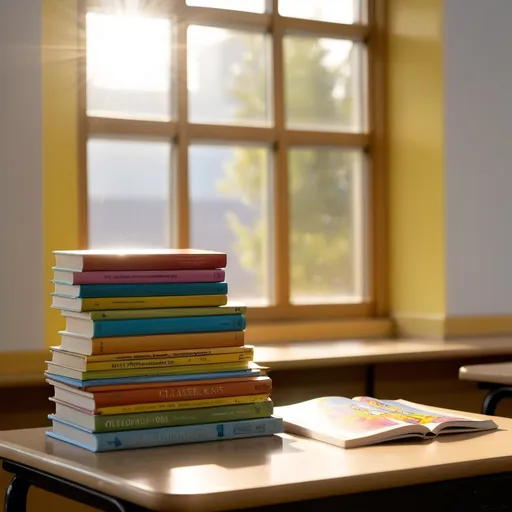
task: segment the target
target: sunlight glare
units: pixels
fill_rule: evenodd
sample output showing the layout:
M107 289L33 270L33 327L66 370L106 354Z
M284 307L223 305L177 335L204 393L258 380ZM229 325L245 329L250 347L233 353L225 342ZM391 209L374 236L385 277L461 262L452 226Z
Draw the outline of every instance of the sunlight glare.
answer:
M169 19L135 16L88 13L86 18L87 28L87 78L95 87L106 89L148 91L165 91L169 90L171 56L170 47L171 39Z

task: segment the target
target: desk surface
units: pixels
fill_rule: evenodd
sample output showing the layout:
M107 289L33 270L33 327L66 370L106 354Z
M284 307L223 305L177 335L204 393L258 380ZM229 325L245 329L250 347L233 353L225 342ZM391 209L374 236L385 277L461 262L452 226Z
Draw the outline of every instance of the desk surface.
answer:
M284 434L278 436L119 452L95 454L62 442L46 438L44 428L1 432L0 437L0 457L25 464L154 510L184 510L205 511L224 510L315 498L508 471L512 471L512 419L497 418L500 431L475 435L448 436L427 442L415 441L344 450L321 443Z
M463 380L467 380L479 382L493 383L507 385L512 385L512 362L507 363L486 364L474 365L470 365L460 368L459 373L459 378Z

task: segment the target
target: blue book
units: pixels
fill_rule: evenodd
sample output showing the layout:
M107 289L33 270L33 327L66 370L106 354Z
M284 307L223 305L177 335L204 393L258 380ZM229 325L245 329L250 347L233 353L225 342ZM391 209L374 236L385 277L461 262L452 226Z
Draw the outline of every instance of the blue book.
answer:
M99 298L122 297L144 297L167 296L206 295L226 295L228 292L228 287L226 282L184 283L152 283L130 284L95 284L71 285L60 282L54 280L55 288L55 295L70 298Z
M61 419L53 415L48 415L53 424L53 429L46 432L47 436L67 442L93 452L100 452L194 443L273 435L284 431L282 419L274 416L260 419L231 421L218 423L147 429L115 432L94 433L82 427Z
M237 314L235 315L224 315L189 317L169 317L128 319L100 320L96 321L77 319L71 317L67 318L66 331L59 334L69 333L90 338L167 334L230 331L243 331L246 327L246 320L243 315Z
M90 380L86 381L65 377L47 372L44 373L49 379L80 389L86 389L90 387L94 387L112 385L127 385L132 384L155 383L155 382L162 383L182 381L210 380L232 378L241 378L256 377L266 375L266 369L254 369L251 368L247 369L219 372L173 375L144 376Z

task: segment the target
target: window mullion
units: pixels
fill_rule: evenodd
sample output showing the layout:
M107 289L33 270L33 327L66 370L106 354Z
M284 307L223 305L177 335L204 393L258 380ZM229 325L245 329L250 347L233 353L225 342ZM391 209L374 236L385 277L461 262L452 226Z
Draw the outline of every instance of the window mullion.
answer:
M289 222L288 199L288 181L287 158L288 148L286 142L284 100L284 70L283 47L283 34L282 25L278 11L278 0L272 0L272 22L273 102L273 108L276 136L276 143L274 149L274 160L272 168L272 201L274 222L273 229L273 270L270 274L274 276L274 299L276 306L283 306L289 304L290 287L289 282L290 278L289 265L290 260L289 253Z
M187 25L179 15L182 11L178 8L178 15L175 19L175 44L176 66L174 75L177 124L177 156L174 161L175 163L173 184L172 205L174 236L174 244L179 248L186 248L190 246L189 233L189 197L188 174L188 153L189 147L188 124L188 100L187 77ZM186 0L182 0L183 5Z

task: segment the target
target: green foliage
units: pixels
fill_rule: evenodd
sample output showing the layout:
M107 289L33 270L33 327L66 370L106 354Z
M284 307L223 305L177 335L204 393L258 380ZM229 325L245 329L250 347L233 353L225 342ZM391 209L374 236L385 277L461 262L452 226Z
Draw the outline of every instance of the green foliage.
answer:
M289 151L288 158L289 207L290 227L290 275L292 296L325 296L351 293L353 287L351 209L352 170L357 163L358 153L333 149L294 148ZM299 127L329 129L344 120L349 124L352 107L350 93L350 69L347 64L351 57L350 52L345 62L335 66L328 62L329 52L317 38L291 37L284 40L285 72L285 106L287 120ZM248 146L236 150L234 160L224 168L224 177L218 183L219 189L227 196L235 197L260 213L259 220L253 225L244 225L235 214L229 214L227 220L237 239L234 248L245 268L257 270L260 279L264 279L267 254L266 238L272 235L266 230L268 205L265 199L269 187L268 152L260 148ZM261 54L261 40L250 36L236 40L244 45L243 64L232 75L231 95L238 105L238 117L243 121L264 116L272 98L262 102L269 80Z

